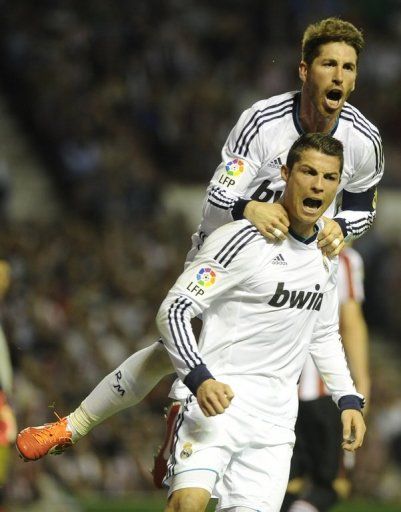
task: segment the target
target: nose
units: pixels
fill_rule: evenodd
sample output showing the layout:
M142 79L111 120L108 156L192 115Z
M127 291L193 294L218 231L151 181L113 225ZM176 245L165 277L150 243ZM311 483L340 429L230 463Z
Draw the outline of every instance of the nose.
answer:
M338 85L342 84L343 80L343 71L341 67L339 66L337 66L334 71L333 80L333 82L337 85Z
M323 192L324 189L323 184L323 176L319 175L317 176L316 176L312 184L312 189L314 193L321 192Z

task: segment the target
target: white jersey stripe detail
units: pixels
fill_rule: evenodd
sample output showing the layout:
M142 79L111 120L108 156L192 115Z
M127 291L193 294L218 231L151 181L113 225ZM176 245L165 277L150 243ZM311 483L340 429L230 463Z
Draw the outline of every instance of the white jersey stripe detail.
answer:
M211 191L209 192L207 201L211 204L219 208L227 210L233 207L236 201L233 199L228 199L224 191L218 187L213 187ZM216 201L212 200L211 198L215 199Z
M234 202L236 201L232 199L228 199L226 194L225 190L222 189L218 187L213 187L211 193L212 196L228 204L236 203Z
M184 313L193 303L184 297L179 297L170 307L168 317L170 330L176 347L180 355L185 362L188 368L192 369L196 366L203 363L199 356L194 352L190 344L190 338L185 328Z
M246 144L245 151L244 149L243 153L239 152L239 154L242 154L245 158L248 154L250 145L253 140L258 133L260 128L265 124L271 121L284 117L288 114L292 114L293 108L294 107L291 105L285 109L281 111L279 115L262 116L258 118L257 122L254 126L250 137Z
M256 110L250 119L245 125L242 130L237 140L236 144L234 148L235 153L238 149L240 153L242 151L239 148L243 146L247 137L252 130L254 125L258 121L254 119L259 117L258 116L267 114L268 113L276 113L280 107L284 108L289 105L292 105L293 101L293 98L290 98L275 104L267 107L262 110Z
M258 233L257 229L253 226L247 226L236 233L219 252L214 258L214 259L224 267L227 267L242 248Z
M354 110L344 107L340 115L340 117L352 122L353 126L359 131L372 141L374 147L376 158L376 175L380 173L382 169L384 159L383 154L382 144L379 135L374 132L362 117L357 115L357 114Z
M244 241L240 244L238 244L236 250L231 253L231 257L230 258L223 266L227 267L244 246L248 243L259 234L258 233L255 227L255 230L247 235L245 239L245 235L242 240Z
M346 112L350 111L354 117L356 119L364 126L368 129L373 136L375 136L378 141L380 141L380 135L378 129L370 123L364 117L356 108L349 104L346 104L341 111Z

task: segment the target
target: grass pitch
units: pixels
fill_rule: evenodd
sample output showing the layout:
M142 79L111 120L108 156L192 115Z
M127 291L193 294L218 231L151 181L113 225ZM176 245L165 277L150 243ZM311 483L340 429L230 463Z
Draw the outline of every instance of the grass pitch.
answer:
M162 512L165 504L165 496L156 496L147 497L143 496L136 498L133 497L128 500L117 500L87 501L83 504L84 512ZM375 502L354 501L352 502L345 502L334 508L332 512L401 512L401 504L382 504ZM214 503L211 503L206 512L214 512Z

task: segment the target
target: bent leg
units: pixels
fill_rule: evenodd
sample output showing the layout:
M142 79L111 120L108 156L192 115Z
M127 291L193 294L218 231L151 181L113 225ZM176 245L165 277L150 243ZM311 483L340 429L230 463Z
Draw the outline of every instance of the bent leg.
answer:
M137 404L154 388L163 377L174 371L166 350L160 342L156 342L151 345L133 354L116 369L107 375L82 402L80 406L68 416L68 422L73 431L73 441L75 442L86 434L95 426L120 411Z
M185 488L174 491L170 496L168 500L165 512L204 512L212 495L206 489L198 488Z

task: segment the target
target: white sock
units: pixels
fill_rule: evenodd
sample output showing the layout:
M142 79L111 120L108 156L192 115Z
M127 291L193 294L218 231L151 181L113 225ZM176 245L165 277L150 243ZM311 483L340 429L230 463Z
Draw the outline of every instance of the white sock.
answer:
M316 508L311 504L306 501L302 500L296 500L296 501L292 503L291 507L289 508L288 512L319 512L317 508Z
M87 434L93 427L120 411L138 403L151 391L162 378L174 371L167 352L159 341L133 354L116 369L104 378L83 401L79 407L66 418L73 434L72 441L76 441Z

